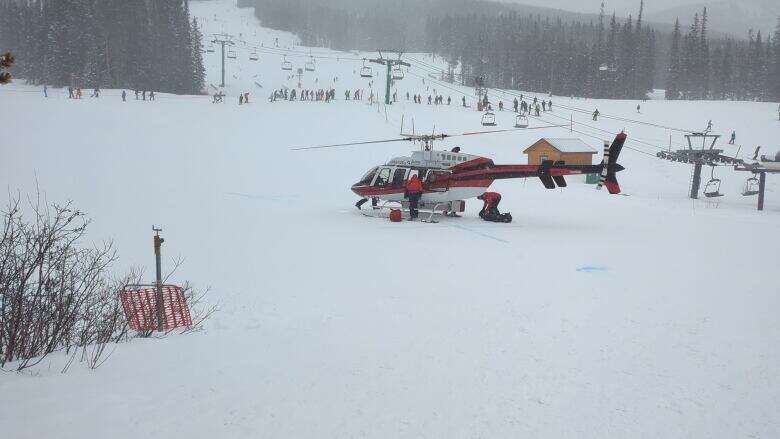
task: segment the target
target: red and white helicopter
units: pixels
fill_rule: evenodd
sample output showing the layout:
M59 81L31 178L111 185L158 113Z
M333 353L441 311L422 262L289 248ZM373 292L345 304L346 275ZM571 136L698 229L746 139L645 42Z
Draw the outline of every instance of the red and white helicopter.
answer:
M538 178L547 189L568 186L564 178L568 175L600 174L599 190L605 185L610 194L619 194L621 191L615 174L624 169L617 161L627 137L625 133L619 133L610 145L605 144L603 161L597 165L569 165L561 161L545 161L540 165L497 165L489 158L463 153L457 147L450 151L432 149L434 141L455 137L469 136L501 132L516 131L512 129L470 132L455 135L441 134L418 135L414 134L401 134L401 138L339 144L292 148L297 151L394 142L422 142L421 150L412 152L411 156L395 157L383 165L370 169L350 190L364 199L372 199L374 209L395 208L409 209L405 198L405 184L416 173L423 183L424 192L420 201L420 210L431 214L426 222L432 222L435 213L454 215L464 210L465 200L483 195L495 180L519 178ZM378 201L385 202L378 206Z

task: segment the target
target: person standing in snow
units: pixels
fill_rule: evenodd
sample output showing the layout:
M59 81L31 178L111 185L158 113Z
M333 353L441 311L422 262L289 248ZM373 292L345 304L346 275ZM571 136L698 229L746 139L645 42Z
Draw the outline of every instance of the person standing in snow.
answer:
M99 98L100 91L99 88L95 88L93 91L93 94L90 96L93 98Z
M640 114L641 114L641 107L639 103L636 108L637 113Z
M552 100L549 100L548 103L548 111L552 112Z
M138 100L139 100L139 92L136 88L136 90L134 90L135 95L135 99Z
M546 101L542 100L542 109L545 113L547 111L546 106Z
M712 120L709 120L706 128L705 133L707 133L711 132L713 127Z
M414 174L408 181L405 187L405 196L409 201L410 219L415 220L418 216L418 205L423 192L423 186L417 174Z
M728 143L731 145L733 145L735 144L736 136L736 132L734 131L732 131L730 139Z
M447 104L448 106L451 105L451 96L448 96L447 100Z
M68 89L69 96L68 97L69 99L73 99L74 97L74 91L73 87L69 86Z
M239 105L243 105L243 94L239 94Z
M154 91L150 91L149 98L150 101L154 101L156 96Z
M126 92L127 91L123 90L121 96L123 102L126 102Z
M47 98L48 98L48 89L46 84L44 84L43 91L44 97Z
M516 114L518 112L519 102L517 98L514 98L513 103L513 109Z
M593 121L597 121L598 119L599 114L600 114L598 109L596 109L593 113Z
M462 98L462 105L464 108L467 107L466 102L465 96L463 97Z

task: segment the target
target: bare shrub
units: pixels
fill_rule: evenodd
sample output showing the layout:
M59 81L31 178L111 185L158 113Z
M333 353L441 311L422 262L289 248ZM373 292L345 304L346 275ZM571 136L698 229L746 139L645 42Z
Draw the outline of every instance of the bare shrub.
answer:
M62 371L67 369L77 356L91 368L99 367L108 357L109 345L139 334L130 332L117 293L128 285L140 283L141 271L133 271L119 278L112 277L111 269L118 257L111 243L83 248L81 243L89 223L88 218L69 203L62 205L43 202L39 194L34 200L28 200L29 209L22 209L21 196L11 197L5 211L0 211L3 217L3 229L0 238L0 368L11 362L14 370L22 370L37 364L52 352L63 350L71 357ZM193 315L200 323L214 312L215 308L206 308ZM202 297L187 286L186 290L191 304L198 305Z

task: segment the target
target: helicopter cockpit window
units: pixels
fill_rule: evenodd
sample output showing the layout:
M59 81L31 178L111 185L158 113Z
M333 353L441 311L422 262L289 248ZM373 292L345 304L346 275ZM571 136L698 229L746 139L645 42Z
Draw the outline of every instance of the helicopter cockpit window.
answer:
M394 173L393 175L392 186L395 187L403 187L405 182L406 169L402 168L397 168Z
M365 174L357 184L358 185L369 185L373 179L375 175L378 168L379 167L374 167Z
M381 187L389 185L391 181L391 168L382 168L379 172L379 174L374 185Z

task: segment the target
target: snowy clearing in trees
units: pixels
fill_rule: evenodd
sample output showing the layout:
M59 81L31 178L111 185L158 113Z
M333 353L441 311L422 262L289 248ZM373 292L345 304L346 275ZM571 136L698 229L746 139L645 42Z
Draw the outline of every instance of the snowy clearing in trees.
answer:
M94 220L90 234L95 241L114 239L123 265L152 268L150 225L164 226L166 263L178 255L186 259L176 277L214 288L210 298L222 308L200 333L121 344L107 363L96 371L74 366L66 375L58 372L65 356L54 354L28 374L0 373L0 425L6 438L264 437L275 438L373 437L378 438L433 437L776 437L780 434L778 373L780 337L778 284L774 278L780 241L780 176L769 176L765 212L755 212L755 199L739 195L747 175L724 168L716 170L726 196L714 201L686 199L691 166L668 162L625 148L619 183L630 197L611 196L573 177L567 189L548 191L536 180L500 180L491 188L503 194L502 209L513 213L512 225L485 223L478 219L479 202L468 199L464 218L439 218L439 224L395 223L361 216L349 187L369 168L412 150L406 143L294 153L287 147L395 137L403 114L419 131L456 132L480 130L481 113L460 107L461 95L426 78L423 68L412 68L397 86L399 103L386 110L343 99L344 89L369 88L359 74L362 62L335 59L368 57L312 47L312 55L329 54L302 76L306 88L328 87L336 76L337 102L267 102L272 89L296 85L281 68L283 51L250 60L251 49L237 45L237 59L227 60L226 104L210 104L211 97L158 95L156 102L120 101L120 90L105 90L99 99L67 100L67 91L50 89L46 100L40 89L15 83L0 89L0 117L6 127L0 149L0 186L31 194L37 182L50 200L72 200ZM553 96L554 112L565 124L572 114L559 104L671 126L702 130L711 118L728 155L738 150L724 144L733 129L746 158L758 144L768 153L780 148L776 103L646 101L636 115L636 101L595 101ZM229 32L246 40L289 46L294 36L257 27L250 9L236 10L232 1L192 2L192 15L203 19L204 33ZM542 137L578 137L600 151L600 141L561 128L502 134L440 144L493 158L498 163L525 163L524 149ZM607 130L606 140L625 127L631 147L653 154L658 151L634 138L667 147L669 131L575 113L574 120ZM433 88L454 100L452 106L407 103L406 93L433 94ZM219 85L219 51L205 54L209 83ZM515 114L496 111L498 127L511 127ZM289 57L295 71L308 61L309 48L297 48L307 56ZM238 92L251 91L250 104L238 106ZM490 92L511 108L511 96ZM680 133L671 133L676 146L684 143ZM385 94L380 76L373 89Z

